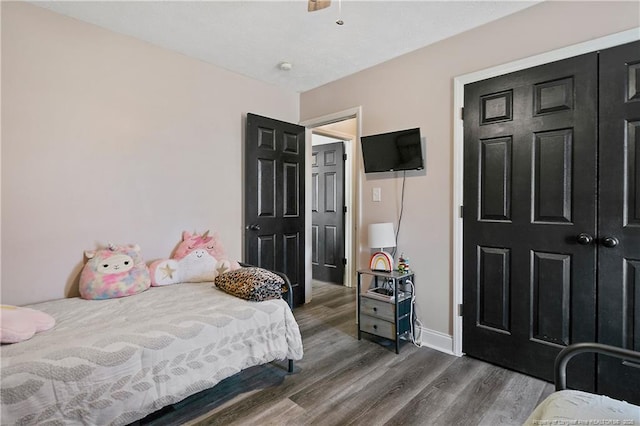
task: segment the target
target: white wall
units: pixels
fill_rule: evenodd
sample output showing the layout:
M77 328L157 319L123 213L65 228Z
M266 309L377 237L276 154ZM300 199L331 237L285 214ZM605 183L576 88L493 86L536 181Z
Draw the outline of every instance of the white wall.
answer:
M398 250L409 257L416 276L418 315L438 344L451 344L452 322L451 302L452 290L452 175L453 77L617 32L640 26L640 4L636 2L554 2L541 3L528 9L302 94L301 99L301 120L307 120L357 106L362 106L362 134L367 135L419 126L426 141L426 173L415 173L407 178L405 204ZM402 179L389 174L382 176L360 174L363 180L361 200L360 242L366 241L363 231L369 223L396 221L399 214ZM382 203L371 202L372 187L382 188ZM359 267L367 267L368 250L361 246Z
M4 304L23 304L77 294L77 278L83 263L83 251L109 243L140 243L145 260L168 257L184 230L218 230L231 257L242 258L243 155L244 117L247 111L291 122L299 122L299 95L235 74L203 62L21 2L2 2L2 95L2 189L2 248L1 297Z

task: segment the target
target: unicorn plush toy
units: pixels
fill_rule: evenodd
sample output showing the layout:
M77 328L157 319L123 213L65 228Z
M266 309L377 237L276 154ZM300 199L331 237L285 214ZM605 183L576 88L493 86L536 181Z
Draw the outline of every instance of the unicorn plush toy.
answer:
M201 235L184 231L182 237L182 241L178 246L172 258L160 260L153 262L149 266L152 286L160 286L185 282L197 282L214 281L216 276L227 271L239 269L238 263L227 259L224 249L216 235L210 236L208 231Z

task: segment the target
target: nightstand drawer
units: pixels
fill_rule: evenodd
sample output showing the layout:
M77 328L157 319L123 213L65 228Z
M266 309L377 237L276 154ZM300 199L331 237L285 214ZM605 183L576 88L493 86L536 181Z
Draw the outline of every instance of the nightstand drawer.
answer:
M394 304L365 297L361 297L360 304L361 314L373 316L384 319L388 321L394 321Z
M368 315L360 315L360 330L383 337L393 340L396 340L395 325L391 322L389 322L379 318L372 317Z

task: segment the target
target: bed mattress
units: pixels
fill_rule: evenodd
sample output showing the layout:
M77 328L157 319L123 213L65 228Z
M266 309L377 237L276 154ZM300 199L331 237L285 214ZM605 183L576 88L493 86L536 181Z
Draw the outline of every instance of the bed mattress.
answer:
M286 302L280 299L261 302L249 302L224 293L210 283L186 284L155 287L135 296L108 300L87 300L73 298L29 305L56 318L56 326L51 330L36 335L29 341L0 347L1 373L1 423L27 425L83 424L87 425L128 424L164 407L210 387L246 368L280 359L302 359L303 349L299 328Z
M569 390L563 390L552 393L537 407L524 424L525 426L548 425L640 425L640 407L626 402L613 399L606 396L593 394L581 391Z

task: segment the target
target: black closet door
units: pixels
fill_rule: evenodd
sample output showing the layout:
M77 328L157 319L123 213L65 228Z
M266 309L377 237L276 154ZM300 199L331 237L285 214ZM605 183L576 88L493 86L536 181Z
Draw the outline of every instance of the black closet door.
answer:
M344 180L345 168L344 145L342 142L313 146L312 161L312 273L313 279L342 285L344 280L345 261L345 201Z
M598 333L600 342L634 350L640 352L640 41L605 50L600 53L599 160L599 224L598 259ZM598 392L635 403L640 405L640 365L599 355L598 368Z
M640 351L640 41L628 44L491 79L465 86L464 291L463 350L470 355L551 381L553 359L559 348L570 343L594 341ZM640 365L599 355L595 391L640 405ZM570 387L593 390L592 359L582 355L573 360L569 370Z
M305 127L249 113L246 120L244 185L245 195L245 262L257 266L286 273L292 285L294 306L299 306L305 303L305 161Z
M593 53L478 82L465 86L464 129L464 288L463 349L468 355L548 380L553 380L553 362L558 352L567 344L596 340L595 287L596 250L590 238L595 237L596 223L597 54ZM569 367L569 384L586 390L594 390L594 357L582 356Z

